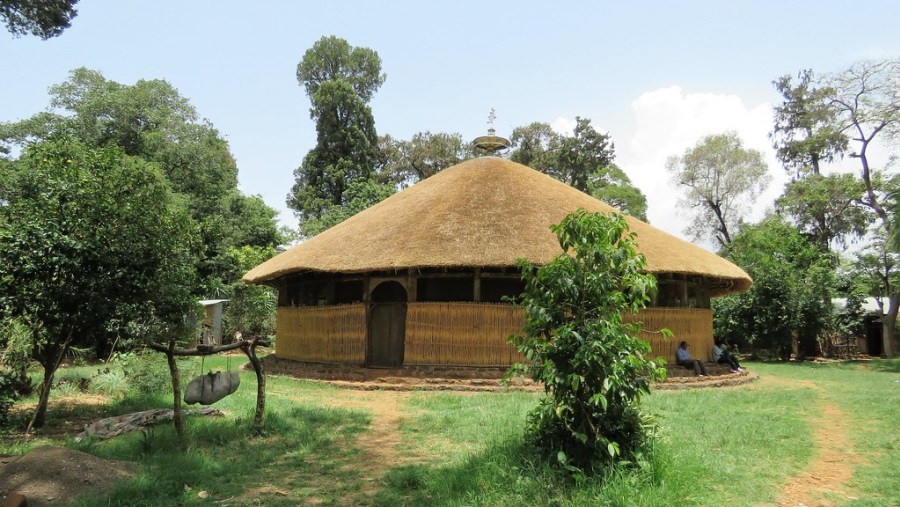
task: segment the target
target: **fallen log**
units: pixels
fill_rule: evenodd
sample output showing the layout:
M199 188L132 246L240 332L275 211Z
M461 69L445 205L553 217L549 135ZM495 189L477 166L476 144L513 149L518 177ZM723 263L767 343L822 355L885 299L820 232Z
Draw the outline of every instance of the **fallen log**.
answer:
M152 409L139 412L106 418L86 425L83 431L76 436L74 440L79 441L84 438L107 439L164 421L172 420L174 416L174 409ZM182 410L182 415L224 416L220 409L208 408Z

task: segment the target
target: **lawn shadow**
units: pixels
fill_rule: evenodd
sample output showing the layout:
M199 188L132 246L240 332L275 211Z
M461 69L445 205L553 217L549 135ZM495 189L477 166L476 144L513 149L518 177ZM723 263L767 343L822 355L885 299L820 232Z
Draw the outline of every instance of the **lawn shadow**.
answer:
M900 358L895 358L893 359L879 359L873 360L868 363L868 369L875 371L889 373L900 373Z
M170 424L100 442L88 441L69 444L86 452L109 459L122 459L137 462L142 466L142 472L132 480L119 485L105 496L86 498L76 505L178 505L198 500L198 494L204 492L214 499L245 499L247 504L262 500L264 505L297 505L307 498L343 494L338 487L332 491L308 486L318 477L327 475L333 479L338 476L350 487L361 479L353 476L353 467L341 467L354 458L352 451L342 447L338 442L352 437L370 425L370 415L358 411L321 408L293 407L288 410L267 412L267 433L258 437L251 432L253 413L233 418L202 418L186 419L186 438L181 442ZM329 460L312 458L325 455Z
M385 507L398 505L413 506L507 505L540 505L555 506L583 504L622 505L651 505L646 502L634 503L636 491L647 490L658 480L667 462L662 452L651 458L643 468L625 467L612 468L601 476L576 481L573 477L550 466L548 460L519 438L489 444L483 451L470 456L460 463L442 466L423 464L406 465L393 468L385 474L382 489L374 499L374 506Z

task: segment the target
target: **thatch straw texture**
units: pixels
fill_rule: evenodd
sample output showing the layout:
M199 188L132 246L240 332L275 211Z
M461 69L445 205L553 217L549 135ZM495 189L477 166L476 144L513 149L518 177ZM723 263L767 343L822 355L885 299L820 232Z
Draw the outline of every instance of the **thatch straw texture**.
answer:
M366 359L366 339L367 333L365 304L323 307L304 307L300 308L282 307L277 308L277 327L276 354L279 358L316 362L359 364L364 364Z
M508 342L508 337L521 331L524 320L523 310L503 304L452 303L409 303L407 310L404 365L506 366L523 359Z
M609 205L528 167L495 157L484 157L467 161L438 173L263 263L246 274L244 280L250 283L264 283L290 273L308 271L353 273L414 268L511 267L519 257L544 265L560 252L560 246L548 227L559 222L564 216L580 208L590 211L614 211ZM640 250L646 255L649 272L698 275L722 279L728 287L716 290L714 295L748 289L751 283L749 276L735 265L697 246L668 234L630 216L630 228L637 233Z

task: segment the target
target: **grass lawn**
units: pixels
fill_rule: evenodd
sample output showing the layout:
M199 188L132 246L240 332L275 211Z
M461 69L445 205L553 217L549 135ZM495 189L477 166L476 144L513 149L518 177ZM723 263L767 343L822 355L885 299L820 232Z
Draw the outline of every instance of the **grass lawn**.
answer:
M170 424L100 442L72 442L73 425L120 413L170 405L170 395L141 390L140 394L116 395L127 387L115 378L92 382L88 394L65 386L50 399L49 427L34 439L11 433L2 439L0 452L21 453L42 442L63 445L111 459L134 461L142 465L140 474L103 497L86 498L76 505L346 505L493 505L612 505L633 506L776 505L783 496L783 485L804 474L823 452L819 437L823 425L833 424L825 415L840 413L847 440L849 476L838 493L823 498L841 506L895 506L900 504L900 441L895 427L900 416L900 360L822 365L749 363L762 379L746 387L655 392L644 401L659 423L659 441L645 465L575 484L554 474L523 442L522 433L526 414L535 404L538 395L526 393L367 392L345 390L273 375L268 378L267 435L250 435L255 399L255 375L245 372L239 392L215 404L227 417L186 419L187 443L180 445ZM97 366L67 369L60 374L75 386L78 378L95 375ZM183 375L189 377L200 372L199 362L184 362ZM206 359L206 368L224 368L225 359ZM231 368L245 362L232 357Z

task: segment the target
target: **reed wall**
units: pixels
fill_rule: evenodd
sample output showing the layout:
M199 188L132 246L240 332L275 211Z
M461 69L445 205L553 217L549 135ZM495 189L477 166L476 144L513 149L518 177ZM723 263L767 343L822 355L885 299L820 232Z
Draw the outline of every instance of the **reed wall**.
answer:
M281 358L303 361L354 364L364 364L366 355L366 309L364 304L321 307L279 307L277 311L276 332L276 355Z
M626 321L639 320L643 322L643 330L640 334L640 338L650 342L652 350L652 357L664 357L669 364L675 363L675 353L681 341L686 341L689 346L690 353L696 359L708 361L713 343L713 322L711 309L693 308L647 308L640 311L636 317L631 315L625 317ZM664 340L659 330L666 328L673 332L673 336L668 340Z
M508 342L508 337L521 331L524 320L523 310L504 304L419 302L407 304L404 364L409 365L506 366L523 359ZM367 327L365 304L323 307L278 307L276 353L281 358L315 362L365 364ZM645 325L640 337L650 342L654 357L663 356L669 364L674 362L676 349L682 340L689 344L691 353L697 359L708 360L713 341L712 311L708 309L670 308L647 308L633 316L626 316L626 320L640 319ZM664 340L660 331L664 327L674 332L672 339Z
M442 303L425 302L408 304L404 364L415 365L506 366L523 359L508 342L508 337L521 331L524 319L522 310L505 304L461 303Z

